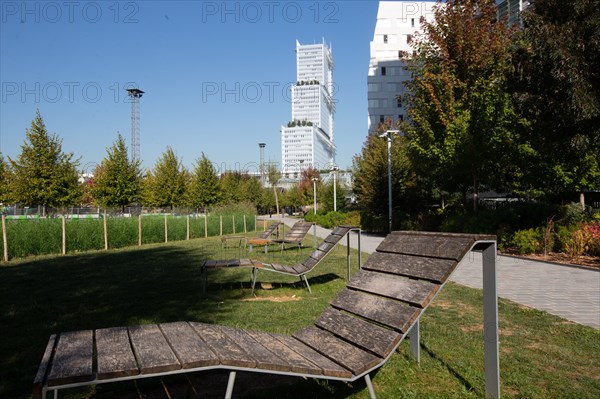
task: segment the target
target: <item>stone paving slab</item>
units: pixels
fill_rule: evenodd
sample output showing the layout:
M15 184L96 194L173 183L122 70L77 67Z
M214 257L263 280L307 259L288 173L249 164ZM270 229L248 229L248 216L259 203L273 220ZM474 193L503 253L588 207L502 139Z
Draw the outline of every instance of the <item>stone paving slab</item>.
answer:
M499 256L497 260L497 279L499 296L532 308L545 311L578 323L600 329L600 272L595 270L573 267L504 256ZM459 284L474 288L482 288L481 254L472 253L459 264L451 279Z
M498 256L497 263L497 279L498 295L503 298L508 299L520 304L556 315L577 323L593 327L600 330L600 271L554 264L519 258L503 256ZM465 286L482 289L482 270L481 255L476 253L470 253L459 265L449 280ZM373 253L383 238L378 236L363 233L361 237L361 250L368 253ZM331 230L317 226L317 236L323 238L330 234ZM357 249L358 242L356 233L351 233L350 247ZM298 219L284 218L285 224L291 226ZM339 243L346 245L346 241Z

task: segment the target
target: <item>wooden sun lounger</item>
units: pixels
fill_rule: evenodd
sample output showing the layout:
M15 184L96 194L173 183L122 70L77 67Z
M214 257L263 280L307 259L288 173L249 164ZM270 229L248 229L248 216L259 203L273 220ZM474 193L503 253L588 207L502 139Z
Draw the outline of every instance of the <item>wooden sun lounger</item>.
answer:
M302 220L297 222L296 222L288 232L284 234L283 238L279 239L272 240L272 242L281 244L282 251L284 248L285 244L296 244L300 250L302 242L308 233L311 227L315 225L315 222L306 222Z
M260 270L290 275L298 277L303 280L310 293L312 292L306 275L314 269L334 248L350 231L358 231L359 235L359 248L360 246L360 228L352 226L339 226L334 229L316 249L311 253L307 259L302 262L292 266L276 264L263 264L260 266L254 266L252 273L252 292L254 292L257 277ZM350 275L349 268L349 252L348 255L348 280ZM360 265L360 248L359 250L359 267Z
M247 239L247 243L250 247L250 251L254 245L264 245L266 254L268 246L272 241L271 236L277 232L277 235L279 235L279 227L283 222L274 222L263 232L257 237Z
M419 318L442 288L460 260L471 250L481 250L483 254L484 317L483 324L486 397L499 398L498 320L495 270L496 244L494 236L398 232L394 232L385 239L361 269L311 326L302 329L291 336L192 322L169 323L62 333L51 336L34 382L34 398L45 398L47 392L72 387L216 369L230 370L225 398L231 398L237 370L352 382L364 378L371 397L376 398L369 374L384 365L405 337L409 335L411 352L418 360L419 350Z
M360 228L352 226L337 226L325 239L309 256L306 260L295 265L283 265L272 263L263 263L259 261L250 259L210 260L205 261L201 266L201 273L204 277L203 280L203 293L205 290L208 273L208 269L235 267L252 267L251 277L252 287L252 293L254 291L259 270L261 270L289 275L298 277L305 283L308 290L312 293L308 280L306 275L314 269L334 248L350 231L358 231L359 236L358 240L359 244L359 257L358 262L360 267L361 260L360 255ZM348 265L348 280L350 277L350 263L349 242L347 255Z

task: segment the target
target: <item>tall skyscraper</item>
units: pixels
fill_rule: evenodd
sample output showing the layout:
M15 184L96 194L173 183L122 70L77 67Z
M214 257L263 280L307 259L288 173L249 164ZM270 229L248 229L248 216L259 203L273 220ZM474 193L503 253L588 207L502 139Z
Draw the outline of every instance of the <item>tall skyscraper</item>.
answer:
M282 173L287 174L297 174L306 168L328 169L334 161L336 148L334 142L334 126L333 117L335 109L332 74L334 67L334 63L331 50L324 42L320 44L302 45L296 40L297 82L291 87L292 109L292 117L286 126L281 126L282 152Z
M496 0L496 4L498 9L498 17L501 21L501 19L506 18L509 25L520 24L521 22L521 14L527 7L531 5L531 1L515 0Z
M368 87L368 130L370 135L376 133L379 124L388 119L392 120L392 127L395 127L398 120L404 120L406 116L406 109L399 98L404 92L405 88L403 83L410 79L410 73L405 68L404 57L410 57L412 53L411 43L416 33L420 28L420 19L423 15L427 21L433 21L434 17L433 13L434 1L417 1L413 2L403 1L380 1L374 35L373 39L370 44L370 61L367 81Z

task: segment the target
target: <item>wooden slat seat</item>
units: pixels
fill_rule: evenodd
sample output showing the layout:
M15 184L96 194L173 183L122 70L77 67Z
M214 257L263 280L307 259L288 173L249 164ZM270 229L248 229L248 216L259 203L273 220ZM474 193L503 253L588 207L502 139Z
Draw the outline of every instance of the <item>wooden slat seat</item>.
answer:
M265 251L266 253L269 244L273 243L271 236L276 234L278 238L279 234L279 228L282 222L275 222L270 224L268 228L264 231L257 236L259 237L250 238L246 240L247 244L250 245L250 251L254 245L261 245L265 247Z
M378 325L344 313L333 308L327 308L317 320L315 324L319 327L332 333L337 336L362 348L369 351L382 358L386 357L394 348L401 338L401 334L397 332L378 326Z
M485 236L393 232L387 237L361 269L311 326L303 328L290 336L194 322L181 322L69 332L51 336L34 381L34 398L45 398L46 392L76 386L213 369L229 369L230 375L226 398L231 397L236 370L240 370L348 381L365 378L372 399L375 395L369 373L385 364L406 336L411 337L411 352L418 347L419 318L442 287L462 257L479 242L494 251L486 252L492 263L495 256L495 237ZM309 268L305 262L294 266L272 265L273 269L288 274L301 273ZM231 267L247 264L251 260L213 261L208 267ZM499 382L488 390L488 380L493 380L486 371L486 394L492 397L499 396ZM346 234L350 229L338 228L331 233ZM491 365L486 357L486 369Z
M361 230L353 226L338 226L332 232L314 251L312 251L308 258L300 263L292 266L273 263L261 263L255 260L250 259L230 260L206 260L201 267L201 271L204 275L206 281L206 270L213 268L240 267L253 267L252 276L252 290L254 291L259 270L274 272L299 277L303 280L310 293L311 289L305 274L312 271L334 248L340 241L345 236L352 230ZM301 224L305 227L312 226L312 223L297 222L294 226ZM303 235L302 240L306 233L302 233Z
M271 240L275 243L280 243L283 251L285 244L297 244L300 249L302 242L308 233L310 229L314 224L313 222L297 221L292 227L282 238Z
M118 328L111 328L96 330L95 335L96 340L98 369L97 374L97 379L108 379L131 376L139 373L135 356L132 349L127 328L122 327Z
M77 331L60 334L56 347L48 379L48 386L56 386L88 381L93 379L92 359L93 353L93 331L90 330L86 331Z
M349 289L345 289L332 301L332 307L354 314L404 333L408 332L408 328L412 325L420 313L420 309L401 302Z
M306 327L292 335L293 337L301 341L340 365L349 370L355 375L359 375L369 369L381 362L381 358L358 347L339 338L328 332L316 327Z
M175 323L166 323L159 325L160 329L171 347L183 369L188 369L209 366L219 364L219 358L202 339L198 339L198 334L190 324L185 322L177 322Z

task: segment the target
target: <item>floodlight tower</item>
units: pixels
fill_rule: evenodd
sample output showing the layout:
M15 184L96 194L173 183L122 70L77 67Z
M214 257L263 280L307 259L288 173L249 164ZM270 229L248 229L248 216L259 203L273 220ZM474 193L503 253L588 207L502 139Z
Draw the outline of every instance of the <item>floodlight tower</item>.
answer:
M259 166L260 178L261 184L265 185L264 184L264 158L264 149L266 145L266 143L258 143L260 150L260 162Z
M142 96L145 92L139 89L127 89L130 98L131 104L131 151L132 161L136 162L140 160L140 108L139 101Z

